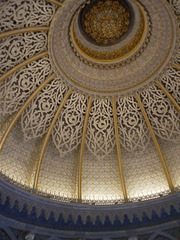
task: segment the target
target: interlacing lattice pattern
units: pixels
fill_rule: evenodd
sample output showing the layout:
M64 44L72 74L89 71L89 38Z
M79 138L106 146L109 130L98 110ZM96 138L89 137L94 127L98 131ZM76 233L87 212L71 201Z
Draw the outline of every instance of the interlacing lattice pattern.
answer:
M99 157L103 157L109 154L112 150L115 145L115 138L113 124L113 119L112 106L110 100L106 98L107 99L99 99L95 98L92 104L92 105L89 118L88 125L86 140L86 144L89 150L93 154Z
M66 101L50 133L51 137L40 169L39 186L40 190L49 192L49 189L61 191L73 198L74 193L73 184L77 185L78 179L75 180L78 171L80 143L83 145L82 139L83 131L85 135L85 143L82 179L83 198L91 198L96 195L110 198L113 196L123 200L122 185L120 181L117 148L117 140L115 136L114 124L115 114L113 110L111 97L99 97L94 94L90 110L87 114L88 95L74 88ZM134 92L127 95L115 96L116 100L118 132L122 154L122 162L128 195L130 199L145 195L151 195L164 190L168 191L168 186L165 175L155 149L147 126ZM32 100L21 114L21 126L22 132L16 140L16 129L7 142L7 146L15 151L18 146L18 142L22 135L26 138L26 151L23 155L25 160L19 161L21 153L15 153L16 157L5 148L4 155L0 156L2 170L6 173L11 165L11 161L16 160L12 165L18 173L18 163L22 165L19 174L19 179L23 181L20 175L23 171L30 175L28 165L35 172L36 165L39 159L39 150L35 165L32 159L28 162L27 158L32 158L33 154L29 150L31 141L35 145L39 137L44 137L50 127L58 108L63 101L65 95L70 88L63 78L57 76L52 79ZM161 83L178 104L180 101L180 68L173 66L167 67L158 79L138 91L152 128L162 146L170 145L174 142L178 143L180 135L180 116L176 108L170 100L157 85L157 80ZM33 93L53 72L49 56L45 56L29 63L20 69L11 73L9 77L0 83L0 113L5 115L4 119L9 115L18 112ZM1 32L32 26L49 26L57 9L57 7L43 0L12 0L6 1L2 0L0 4L0 20ZM28 32L11 36L0 40L0 75L4 74L15 66L36 55L48 49L48 33L41 31L36 32ZM180 15L180 0L169 0L176 14ZM175 152L167 151L162 147L163 151L170 160L172 155L177 167L179 159L176 159ZM180 186L179 171L176 167L176 172L173 181L176 187ZM180 62L180 52L177 51L174 61L178 67ZM4 128L8 128L14 116L0 129L4 132ZM85 124L85 116L88 116L87 131ZM25 184L32 177L26 176ZM170 174L173 175L174 169L170 167ZM25 143L21 141L21 150ZM59 175L59 182L55 181ZM12 146L10 141L15 142ZM18 131L20 132L18 123Z
M64 84L61 79L57 78L56 78L47 85L32 102L27 109L23 113L21 121L22 127L25 137L30 139L32 138L36 138L43 135L48 129L53 118L55 113L56 113L59 103L60 104L64 94L66 92L67 88Z
M169 93L171 93L175 100L180 104L180 79L179 81L180 74L180 70L176 69L172 67L170 67L167 71L167 72L162 75L160 79L160 80L165 87Z
M86 106L87 100L85 96L85 95L79 93L73 92L70 97L67 101L62 112L59 117L54 127L52 134L53 140L55 145L59 151L61 156L62 156L72 151L72 150L77 148L80 143L82 135L83 123L87 105Z
M155 86L151 86L148 90L142 92L141 97L142 95L142 101L146 110L149 119L152 125L154 131L156 135L163 139L173 141L177 141L179 140L180 132L180 116L176 109L175 108L167 98L163 92Z
M16 72L3 82L1 83L0 87L0 91L3 95L0 95L0 111L4 113L12 113L18 111L21 106L30 95L45 79L52 71L50 63L48 57L43 58L29 64L25 67Z
M148 144L149 144L150 136L144 119L140 111L140 109L134 97L125 97L123 98L119 98L117 102L118 125L119 129L119 135L122 146L128 151L137 151L135 150L141 151L147 148Z
M43 32L36 32L38 33L28 32L30 33L19 34L21 35L9 37L0 41L0 63L1 61L0 70L0 74L2 74L10 69L19 63L20 63L29 58L42 51L47 49L47 33Z
M49 25L54 15L57 8L51 4L50 4L43 0L21 0L15 1L17 0L12 0L6 1L4 0L0 2L0 17L1 15L0 22L1 30L2 32L14 29L32 26L43 25L43 26L48 25Z

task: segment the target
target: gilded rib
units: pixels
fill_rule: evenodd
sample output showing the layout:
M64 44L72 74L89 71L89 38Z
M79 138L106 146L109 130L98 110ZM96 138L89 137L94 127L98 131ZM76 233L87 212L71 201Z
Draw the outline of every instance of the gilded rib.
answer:
M160 82L157 82L158 87L161 88L161 89L171 102L180 113L180 107L176 101L172 96Z
M33 188L36 189L37 189L39 177L41 167L42 163L42 162L47 145L51 134L54 126L60 113L62 110L62 109L68 98L71 93L72 90L70 88L66 93L61 103L58 108L58 109L52 121L47 133L43 142L42 148L41 150L39 159L37 167L35 174L35 176Z
M172 66L173 67L177 69L180 70L180 65L176 63L173 63L171 64Z
M62 3L57 0L45 0L45 1L55 5L59 7L63 6L62 5Z
M149 131L153 141L158 154L160 160L166 177L170 190L173 191L174 189L174 188L170 174L165 161L164 157L160 148L159 144L155 135L152 127L146 112L142 103L140 97L138 93L136 93L136 99L138 103L141 110L143 116L147 125Z
M11 30L4 32L0 33L0 39L8 37L15 35L16 35L28 32L38 32L45 31L49 31L49 27L47 26L38 26L34 27L30 27L17 29Z
M113 111L114 126L115 132L116 145L118 160L119 171L120 179L122 187L123 195L125 200L127 200L127 192L125 182L124 174L123 170L122 155L121 153L120 142L118 129L117 112L116 105L116 101L113 97L112 101Z
M30 169L30 172L27 185L30 189L31 188L34 182L33 175L36 164L37 166L37 162L39 155L40 149L42 148L43 138L42 136L41 138L35 147L35 148L32 155L32 165Z
M1 151L8 136L11 130L14 126L15 124L18 120L24 111L28 106L31 102L38 94L52 79L56 77L55 73L54 73L46 79L32 94L21 107L20 109L12 120L9 126L3 135L2 139L0 141L0 151Z
M32 62L44 57L44 56L48 55L48 51L44 51L40 53L39 53L32 57L17 65L5 73L0 77L0 82L4 81L6 79L12 74L25 66Z
M81 142L79 158L79 170L78 175L79 173L78 180L78 199L81 200L82 198L82 174L83 162L83 158L85 143L87 128L88 124L88 120L91 107L92 101L92 96L90 96L88 100L88 106L87 104L86 114L84 122L82 137Z
M75 177L74 192L74 199L77 199L78 193L78 182L79 168L79 154L80 152L78 148L78 151L76 159L76 164Z

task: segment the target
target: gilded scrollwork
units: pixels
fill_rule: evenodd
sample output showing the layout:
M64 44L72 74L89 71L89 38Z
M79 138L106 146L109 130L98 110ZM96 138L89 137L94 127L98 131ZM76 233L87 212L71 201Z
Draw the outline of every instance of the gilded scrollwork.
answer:
M36 88L44 81L46 77L52 73L50 62L48 56L43 58L29 64L20 70L16 72L7 79L1 83L0 88L0 92L2 93L0 96L0 111L6 113L13 113L19 110L19 109L25 101Z
M160 78L160 80L167 90L173 97L177 102L178 103L180 104L180 70L176 69L172 67L170 67Z
M150 135L148 131L148 129L142 115L139 107L134 97L132 96L128 96L130 97L119 98L117 102L117 109L118 123L120 142L123 147L129 152L139 151L143 151L148 147L150 140Z
M176 23L173 19L174 16L172 12L168 7L168 3L164 1L160 0L156 3L147 1L144 3L140 1L136 4L132 5L133 10L138 18L132 35L128 34L129 38L125 39L114 45L104 47L96 45L85 39L78 28L78 15L81 10L80 0L77 0L75 5L68 1L63 6L67 14L65 15L61 8L58 11L50 28L49 41L50 51L53 67L60 76L63 72L63 75L68 82L76 88L90 94L95 93L100 96L121 95L139 89L150 83L157 79L159 73L163 71L168 62L171 61L178 43L175 38L177 29ZM140 41L136 47L121 58L107 59L102 59L96 58L85 53L74 41L73 28L76 35L83 45L87 47L91 50L100 53L104 51L108 54L127 45L134 37L141 24L141 13L143 17L143 23L145 27ZM71 9L71 11L66 11L67 9ZM70 38L72 41L68 44ZM67 21L69 25L66 24Z
M108 36L110 30L108 25L104 36L94 36L103 39L104 43L111 42L101 49L112 47L111 56L105 51L101 57L105 59L104 63L100 63L91 59L86 61L86 57L75 56L70 40L70 28L75 11L88 3L83 0L66 0L58 11L51 25L50 24L57 8L43 0L3 0L0 4L0 23L2 32L18 28L50 25L49 38L45 32L29 32L8 37L0 41L0 74L4 74L15 66L38 53L48 49L49 56L30 63L13 73L0 84L0 116L4 115L4 124L0 135L2 139L8 128L13 130L3 146L3 152L1 164L5 168L4 174L13 176L14 181L22 182L28 187L28 176L30 167L33 171L32 182L44 137L53 119L57 119L52 131L42 162L37 193L40 189L42 195L47 196L46 192L52 197L51 193L52 189L59 201L70 201L76 194L74 186L78 181L79 165L77 159L81 140L85 145L82 160L83 164L82 179L82 197L84 202L91 202L93 196L102 197L102 202L106 204L105 197L114 198L113 202L121 202L123 194L119 177L118 158L116 148L113 113L111 97L117 100L116 102L120 145L122 152L122 164L128 196L128 200L151 198L156 194L161 194L165 190L169 193L167 182L143 116L134 95L138 91L159 144L164 155L176 166L178 165L177 157L179 152L177 144L180 134L180 121L179 114L173 104L156 85L159 80L178 104L180 101L180 71L178 67L180 60L180 52L176 52L177 46L176 21L169 5L163 0L139 0L142 11L133 12L139 14L136 28L130 38L121 45L121 40L115 48L111 43L121 35L121 29L117 32L111 28L114 34L112 38ZM53 68L58 76L50 81L35 97L23 113L19 111L35 90L50 76L54 76ZM122 53L132 52L124 60L116 59L112 64L105 60L118 57L120 53L112 52L124 46ZM174 170L170 170L170 175L174 174L173 185L176 180L175 188L179 186L179 169ZM31 159L35 144L39 141L38 137L41 137L42 144L39 144L37 157ZM177 14L179 7L179 0L169 0ZM71 84L72 92L65 102L63 97ZM22 113L21 122L14 121L17 110ZM63 101L64 105L58 118L54 117L58 108ZM115 4L121 0L103 0ZM89 111L88 98L93 100ZM165 151L164 143L167 143L169 149ZM15 177L13 172L21 168ZM97 28L92 25L93 31L97 32ZM134 43L139 44L133 51ZM88 29L89 24L86 20L85 24ZM65 194L67 196L65 200L61 197ZM99 45L93 48L98 51ZM169 67L174 60L174 66ZM171 148L172 153L166 153ZM114 14L115 8L110 12ZM114 18L110 16L109 22ZM47 44L47 37L49 42L49 48ZM26 142L22 141L24 135ZM101 8L106 13L107 9ZM144 20L140 18L142 13ZM11 115L8 121L7 115ZM148 191L151 186L152 192ZM18 167L17 163L23 166Z
M73 150L77 148L81 141L84 119L86 111L87 104L87 100L85 95L80 93L73 92L70 96L65 105L53 129L52 135L53 141L56 147L59 151L61 157L65 155Z
M179 140L180 132L180 114L165 95L159 88L154 85L150 87L146 90L141 93L141 97L149 119L153 128L154 131L157 136L163 139L171 141L177 141Z
M1 39L0 46L0 63L1 61L0 68L0 74L4 73L16 65L33 56L36 54L41 52L47 49L47 33L43 32L38 32L36 33L30 32L22 34L15 36L9 37L2 40Z
M28 107L23 113L22 117L21 118L21 124L24 135L27 139L31 139L39 137L46 133L55 114L57 109L63 98L64 93L67 91L68 87L63 83L61 79L57 78L55 78L45 87L31 103Z
M110 101L108 98L102 99L95 98L93 101L91 109L89 116L87 132L86 139L86 145L90 152L100 158L101 158L108 155L113 149L115 145L115 137L113 125L113 119L112 106Z
M0 22L1 29L0 31L6 31L18 28L20 28L39 25L49 25L50 22L55 14L56 8L54 5L50 4L43 0L26 0L28 1L21 0L17 1L15 0L12 0L8 1L1 1L0 4L0 17L1 15Z

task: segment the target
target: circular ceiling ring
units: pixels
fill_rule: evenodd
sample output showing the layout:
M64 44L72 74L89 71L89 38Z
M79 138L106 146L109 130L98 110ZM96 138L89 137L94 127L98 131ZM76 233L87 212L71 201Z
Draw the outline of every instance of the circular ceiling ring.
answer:
M49 38L49 50L52 66L58 75L64 78L70 85L79 90L94 95L105 96L122 95L136 91L156 79L171 59L175 50L177 44L176 40L177 32L177 27L171 12L164 1L158 0L157 4L146 1L142 3L136 1L131 2L131 7L135 15L133 27L127 37L118 42L108 46L99 46L84 38L78 24L79 15L85 4L83 0L78 0L74 6L70 1L66 1L62 8L58 10L51 24ZM163 13L157 9L163 9ZM115 56L121 56L118 58Z

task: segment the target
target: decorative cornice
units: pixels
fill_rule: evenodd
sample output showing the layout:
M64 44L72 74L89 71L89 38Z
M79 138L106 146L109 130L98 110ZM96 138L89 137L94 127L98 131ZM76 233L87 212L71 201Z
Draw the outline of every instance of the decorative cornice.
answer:
M54 237L64 237L68 239L74 239L74 237L85 237L92 238L107 237L105 238L118 237L128 237L135 234L136 235L144 235L155 232L159 232L174 228L179 227L180 223L180 220L177 220L157 225L146 227L135 229L122 230L118 231L92 232L72 231L61 230L59 229L47 228L39 226L35 226L30 224L28 224L12 219L0 215L0 228L5 229L7 229L7 226L10 226L16 229L33 232L34 233L40 235L38 234L45 236L45 235L52 236L54 240Z
M179 205L180 207L180 193L174 193L167 196L152 200L136 203L128 203L120 205L108 206L98 206L74 203L59 203L50 199L45 198L38 196L33 193L29 193L5 182L1 180L0 185L0 214L25 223L34 225L35 226L40 226L57 229L79 231L77 230L90 231L95 228L97 231L110 230L117 231L150 226L154 224L160 224L169 221L173 221L180 218Z

